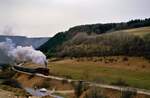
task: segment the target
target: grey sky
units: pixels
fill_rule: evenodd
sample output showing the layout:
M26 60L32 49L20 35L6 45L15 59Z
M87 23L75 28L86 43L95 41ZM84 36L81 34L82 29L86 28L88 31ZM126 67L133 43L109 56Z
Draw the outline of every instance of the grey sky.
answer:
M0 0L0 34L15 35L36 36L52 36L58 32L60 31L64 31L68 29L73 26L83 24L99 23L114 22L127 21L131 19L144 18L149 18L150 16L150 0Z

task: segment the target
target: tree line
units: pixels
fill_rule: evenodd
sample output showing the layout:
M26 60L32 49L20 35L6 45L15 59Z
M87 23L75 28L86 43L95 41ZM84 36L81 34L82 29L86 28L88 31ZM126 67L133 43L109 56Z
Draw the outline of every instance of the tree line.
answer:
M87 32L89 34L93 33L100 34L113 31L118 30L128 29L133 28L143 27L150 26L150 18L148 18L144 19L143 20L141 19L131 20L127 22L115 23L109 23L103 24L99 23L97 24L81 25L70 28L67 32L67 33L74 34L78 33L79 32Z
M96 35L90 36L85 33L86 34L79 34L75 36L75 37L68 41L64 43L61 47L57 48L57 51L56 56L61 57L85 57L102 56L116 56L120 55L133 56L143 56L149 58L150 56L150 34L147 34L142 37L141 37L134 35L122 32L117 32L115 33L109 33L100 35Z

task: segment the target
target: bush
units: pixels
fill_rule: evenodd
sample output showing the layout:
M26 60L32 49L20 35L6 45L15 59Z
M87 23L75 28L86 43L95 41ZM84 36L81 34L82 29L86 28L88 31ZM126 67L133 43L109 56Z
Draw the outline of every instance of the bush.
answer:
M68 82L68 80L67 79L63 79L62 82L62 84L67 84Z
M150 33L147 34L143 37L145 45L145 50L144 51L145 53L144 54L145 58L150 59Z
M119 98L134 98L132 97L136 96L137 92L135 89L126 89L128 90L121 91L121 97Z
M96 87L92 88L93 89L89 90L89 92L86 92L85 96L82 98L106 98L108 97L104 96L102 90L99 88L94 88Z
M128 57L124 57L122 61L128 61Z
M129 86L126 82L126 81L120 78L121 79L119 79L115 82L111 83L111 85L124 86Z
M78 81L78 82L73 84L74 86L75 94L77 98L79 98L82 94L83 92L87 90L87 86L82 82L84 81Z
M47 80L43 81L43 83L39 86L37 87L42 88L50 88L50 81L46 79ZM35 85L35 87L36 87L36 86Z
M6 85L17 88L22 88L21 84L16 81L17 80L12 79L8 79L6 80L1 84Z

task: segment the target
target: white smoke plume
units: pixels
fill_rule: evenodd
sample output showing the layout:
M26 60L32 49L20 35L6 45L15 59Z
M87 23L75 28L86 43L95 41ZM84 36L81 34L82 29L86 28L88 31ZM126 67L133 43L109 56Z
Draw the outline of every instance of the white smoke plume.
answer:
M11 60L15 61L16 62L28 62L28 61L32 62L36 64L43 65L45 65L46 61L46 56L40 51L35 50L32 46L23 46L25 47L21 46L16 46L12 41L12 40L7 38L5 42L0 42L0 50L4 52L7 56L11 58Z

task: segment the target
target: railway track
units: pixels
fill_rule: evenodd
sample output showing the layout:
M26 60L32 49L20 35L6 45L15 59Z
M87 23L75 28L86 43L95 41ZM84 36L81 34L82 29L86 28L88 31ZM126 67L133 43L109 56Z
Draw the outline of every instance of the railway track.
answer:
M23 68L25 67L20 67L21 65L20 63L20 65L16 67L17 66L14 67L13 65L12 69L17 72L26 74L31 75L35 74L33 75L40 77L53 79L63 81L61 80L65 80L69 82L73 82L82 81L84 84L85 83L90 84L88 85L93 86L103 88L116 90L120 91L124 91L133 90L137 92L138 94L142 94L150 96L150 90L136 88L128 87L122 87L118 86L108 85L97 83L85 81L83 79L83 81L82 80L78 80L68 79L60 77L48 75L48 76L43 74L37 73L33 72L35 71L26 72L22 70L19 69Z

